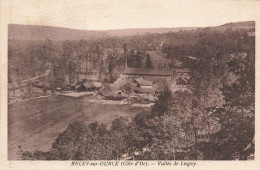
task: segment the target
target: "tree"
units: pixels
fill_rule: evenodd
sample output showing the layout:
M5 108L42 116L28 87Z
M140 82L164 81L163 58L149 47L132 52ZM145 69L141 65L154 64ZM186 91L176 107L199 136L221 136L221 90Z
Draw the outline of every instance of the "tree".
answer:
M146 55L146 60L145 67L148 68L152 68L153 66L153 64L151 58L149 54Z
M132 67L136 67L138 68L143 67L143 61L145 58L145 53L139 50L135 51L136 50L131 50L129 53L129 55L127 55L127 59L128 65Z
M70 60L72 61L69 61L68 73L69 77L69 81L70 85L74 84L75 80L76 80L77 72L77 65L75 61L74 60Z
M109 58L109 62L108 69L110 78L110 82L113 82L115 78L114 77L115 62L115 59L112 53Z
M156 160L160 159L164 160L183 159L202 159L203 157L199 151L198 142L199 135L198 137L199 132L209 132L208 126L210 123L210 119L204 109L194 104L193 97L190 93L176 92L173 96L167 88L164 92L162 92L154 106L152 108L152 114L148 114L144 113L136 115L131 126L131 135L130 139L133 153L136 150L141 150L144 148L148 148L150 154L141 154L138 159L151 159ZM193 149L189 154L186 154L190 147Z
M231 85L225 84L222 90L225 96L226 103L225 112L220 113L220 117L223 128L222 132L216 138L221 141L226 141L223 145L226 147L230 147L231 149L223 154L227 157L231 158L234 153L242 154L244 148L251 142L254 137L255 129L255 100L254 96L255 92L255 81L254 76L255 70L254 65L254 61L246 60L249 58L235 58L234 61L230 61L229 65L230 69L235 75L239 76L235 82Z

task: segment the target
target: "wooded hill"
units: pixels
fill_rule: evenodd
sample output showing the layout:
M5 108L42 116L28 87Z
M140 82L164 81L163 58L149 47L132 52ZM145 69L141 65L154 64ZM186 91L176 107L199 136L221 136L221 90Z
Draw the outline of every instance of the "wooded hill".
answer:
M10 24L8 27L8 39L31 40L43 40L47 39L59 41L70 40L78 40L82 39L84 40L105 38L113 36L123 37L124 36L141 35L149 33L159 33L176 32L181 30L186 31L200 29L203 27L181 27L175 28L177 27L169 28L146 28L124 29L106 30L102 31L86 30L80 30L67 28L48 26L26 25ZM224 30L228 28L237 29L254 29L255 25L255 21L245 21L247 22L242 22L230 23L226 24L216 27L209 27Z

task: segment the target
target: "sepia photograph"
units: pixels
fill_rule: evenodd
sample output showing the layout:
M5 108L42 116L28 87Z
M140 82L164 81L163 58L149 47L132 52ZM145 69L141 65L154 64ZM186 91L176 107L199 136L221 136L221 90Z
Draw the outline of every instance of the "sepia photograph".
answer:
M29 0L23 1L9 0L9 15L7 51L8 74L7 115L7 150L8 160L122 160L126 161L145 160L231 160L250 161L255 160L255 62L256 22L247 7L247 1L203 1L205 6L200 6L200 10L192 10L196 3L186 2L147 1L123 4L113 0L105 2L97 1L41 1ZM227 2L231 4L229 9L222 8ZM258 13L252 8L252 14Z

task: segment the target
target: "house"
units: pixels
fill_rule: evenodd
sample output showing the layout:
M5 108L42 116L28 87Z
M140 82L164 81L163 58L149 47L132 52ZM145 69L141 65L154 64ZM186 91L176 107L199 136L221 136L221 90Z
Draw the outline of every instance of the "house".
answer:
M143 88L147 88L151 89L152 87L152 83L153 85L152 81L145 80L141 77L142 78L138 78L134 79L134 83L138 84L137 85L137 87Z
M180 69L175 69L176 73L190 73L190 69L188 68L178 68Z
M107 98L114 98L115 97L115 93L114 92L111 88L107 82L105 85L104 83L104 88L100 89L99 94Z
M115 100L121 100L126 98L129 96L123 91L125 90L117 90L117 91L110 85L112 84L105 83L103 88L99 90L99 94L103 96L104 97L106 98L104 99Z
M95 82L83 80L83 81L77 83L76 86L76 90L80 92L81 91L92 91L101 89L103 86L101 83L97 82Z
M151 94L155 93L155 90L146 88L133 87L132 90L136 93L147 94Z
M129 79L144 78L142 79L148 80L154 82L159 82L163 81L170 82L174 82L175 80L175 74L174 70L168 69L163 69L145 68L131 68L129 67L124 70L123 75L125 78Z
M86 91L86 87L82 84L84 83L78 83L75 88L77 92L79 92Z
M115 93L115 97L127 98L128 96L128 94L123 90L119 90L115 91L114 95Z
M178 68L180 69L175 69L176 79L175 79L176 81L174 82L174 86L183 86L183 85L185 86L189 84L190 76L190 69L188 68Z
M181 78L191 79L190 78L190 69L188 68L178 68L180 69L175 69L176 75L176 79Z

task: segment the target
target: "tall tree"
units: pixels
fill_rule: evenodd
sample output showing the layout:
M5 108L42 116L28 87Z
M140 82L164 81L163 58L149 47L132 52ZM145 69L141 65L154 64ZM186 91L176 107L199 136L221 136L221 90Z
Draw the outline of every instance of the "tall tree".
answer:
M146 55L146 60L145 67L148 68L152 68L153 66L153 64L151 58L149 54Z

